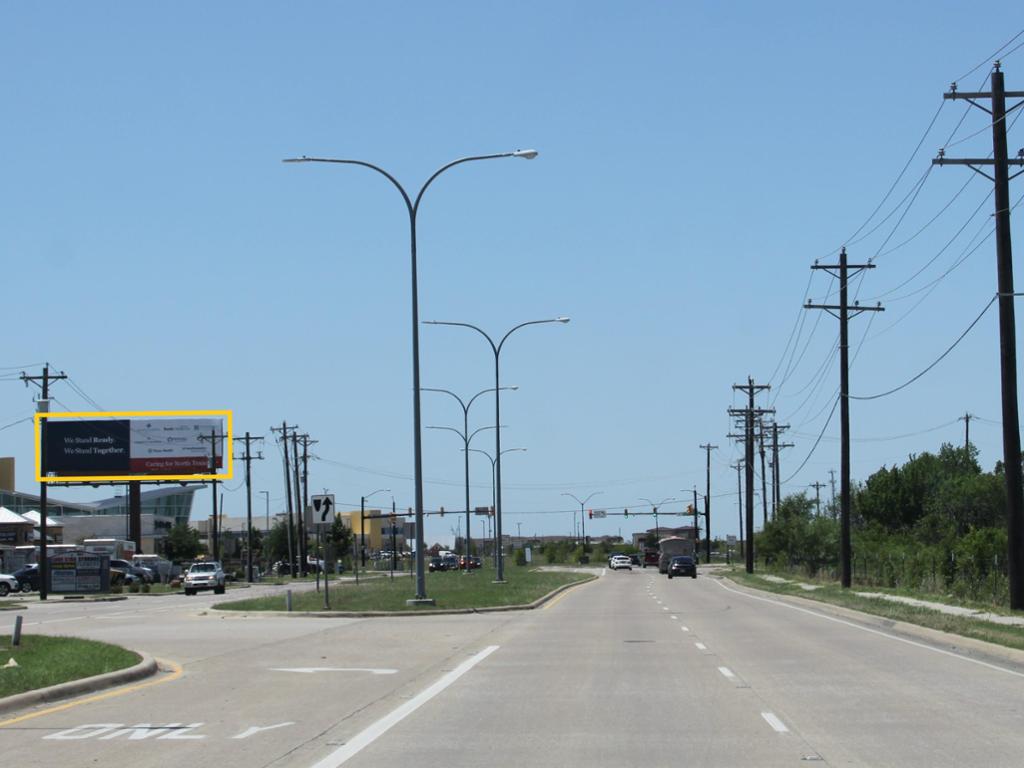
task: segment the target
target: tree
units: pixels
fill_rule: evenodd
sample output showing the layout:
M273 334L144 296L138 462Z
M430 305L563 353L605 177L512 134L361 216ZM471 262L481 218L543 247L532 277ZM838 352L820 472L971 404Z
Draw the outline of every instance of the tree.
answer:
M278 520L274 524L266 536L263 545L263 550L266 557L269 562L280 561L288 561L288 535L287 522L283 520Z
M198 531L185 523L178 523L170 529L164 541L164 551L167 558L173 561L191 560L203 551Z
M353 541L353 534L351 529L343 523L341 515L336 515L327 533L327 540L336 556L343 556L348 554Z

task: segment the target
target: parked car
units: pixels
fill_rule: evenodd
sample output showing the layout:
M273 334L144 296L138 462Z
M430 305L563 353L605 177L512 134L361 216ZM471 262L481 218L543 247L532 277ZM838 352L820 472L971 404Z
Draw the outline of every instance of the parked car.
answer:
M205 589L212 589L215 594L225 594L226 576L220 563L216 561L203 561L192 564L182 584L186 595L194 595L197 591Z
M673 557L669 564L667 573L669 580L675 576L689 576L692 578L697 578L697 568L696 563L693 557L684 555Z
M17 580L20 591L25 592L38 591L40 579L38 564L33 563L25 565L13 572L13 577Z
M639 555L634 553L629 555L629 557L631 564L637 566L641 566L641 561Z
M16 592L19 588L19 581L11 574L0 574L0 597L4 597L12 592Z
M138 578L130 572L122 568L111 566L109 570L110 576L110 586L128 586L137 582Z
M632 565L628 556L620 554L614 556L610 559L608 567L612 570L627 569L632 571Z
M135 582L142 583L153 583L152 575L149 570L135 565L125 560L112 558L110 561L110 567L116 568L129 574L133 577L133 581L126 582L131 583Z
M428 570L432 572L437 571L441 571L458 570L459 566L459 561L456 556L450 555L442 557L432 557L428 563Z

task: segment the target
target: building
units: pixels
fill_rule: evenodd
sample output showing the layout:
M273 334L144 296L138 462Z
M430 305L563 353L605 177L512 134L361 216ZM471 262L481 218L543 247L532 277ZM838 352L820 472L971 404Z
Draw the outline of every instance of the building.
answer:
M691 539L696 543L698 539L697 529L693 526L668 527L663 526L655 528L650 528L645 531L632 533L632 543L634 547L641 548L645 545L645 541L649 535L653 535L659 538L664 538L674 536Z

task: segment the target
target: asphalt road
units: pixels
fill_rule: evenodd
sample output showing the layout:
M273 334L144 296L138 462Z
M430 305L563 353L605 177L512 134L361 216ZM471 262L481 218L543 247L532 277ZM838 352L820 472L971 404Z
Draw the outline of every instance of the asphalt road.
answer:
M870 627L742 592L714 578L668 580L649 570L611 573L566 593L539 611L489 614L352 620L285 617L243 617L206 611L213 596L148 598L92 606L46 605L25 612L26 630L95 637L148 651L167 663L161 677L74 704L0 716L4 763L11 766L168 765L323 768L396 765L443 766L800 766L1020 766L1024 747L1024 667L980 661ZM0 635L8 631L12 615L2 614Z

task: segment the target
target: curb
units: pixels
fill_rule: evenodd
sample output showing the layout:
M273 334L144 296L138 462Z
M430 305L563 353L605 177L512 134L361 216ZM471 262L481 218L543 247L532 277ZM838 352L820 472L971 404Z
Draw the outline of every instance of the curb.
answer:
M1024 666L1024 651L953 633L888 618L825 602L793 595L780 594L739 583L724 575L719 577L740 591L768 595L780 601L852 621L880 631L927 642L939 648L982 660L995 660Z
M402 611L327 611L313 612L259 611L253 612L235 611L220 609L221 614L235 614L241 617L258 617L262 616L316 618L372 618L430 616L489 613L532 610L539 608L556 596L568 590L599 579L598 575L591 575L585 579L560 586L529 604L523 604L503 606L490 606L478 608L444 609L429 609ZM215 605L212 610L217 610Z
M15 710L19 710L62 699L69 698L117 686L154 675L158 670L157 664L153 657L143 652L135 652L141 657L139 662L131 667L18 694L0 699L0 714Z

